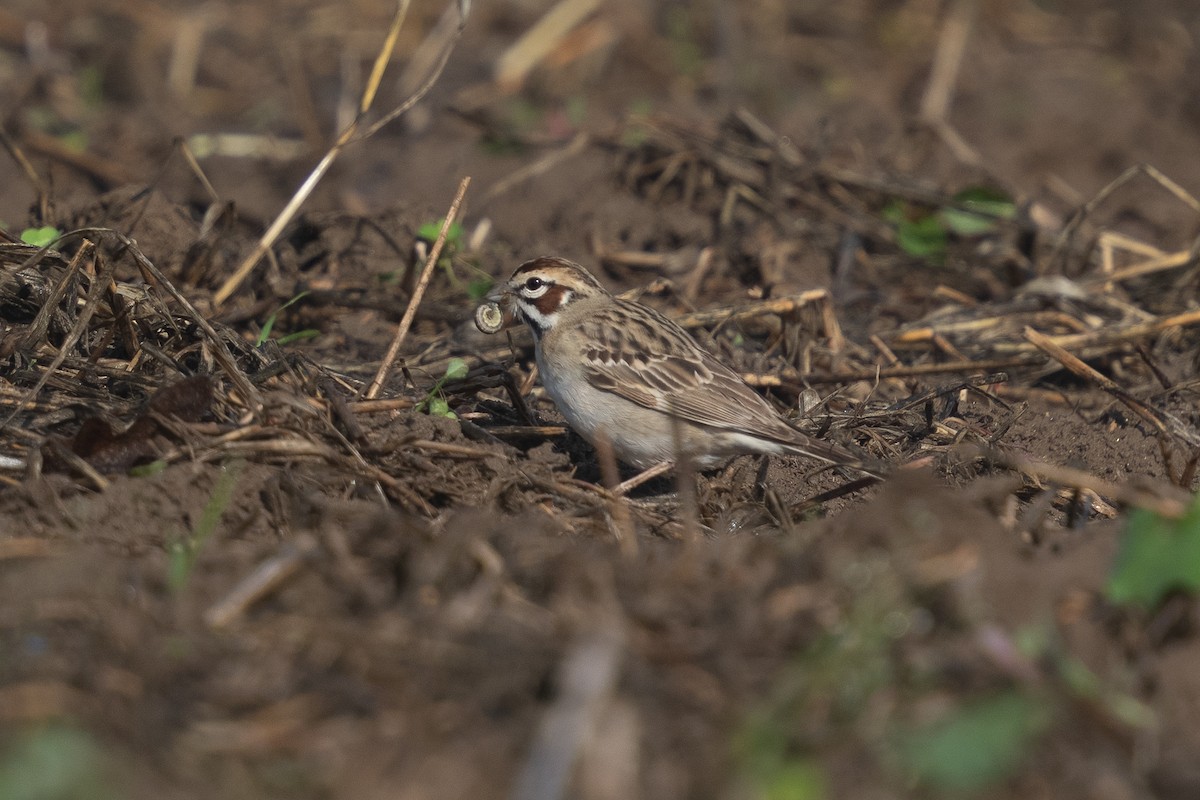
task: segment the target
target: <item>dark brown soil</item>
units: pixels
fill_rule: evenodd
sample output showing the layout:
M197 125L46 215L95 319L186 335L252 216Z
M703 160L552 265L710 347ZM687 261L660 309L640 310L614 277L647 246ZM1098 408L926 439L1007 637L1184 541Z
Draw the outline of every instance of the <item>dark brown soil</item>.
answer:
M16 2L0 7L0 100L10 155L0 159L0 230L102 228L45 255L4 242L0 254L0 498L0 797L547 798L1191 798L1200 796L1200 650L1194 598L1179 592L1150 612L1115 608L1105 591L1131 507L1175 503L1196 490L1198 337L1192 320L1128 338L1110 333L1195 311L1200 283L1191 261L1108 285L1101 270L1114 233L1145 246L1112 250L1115 269L1189 249L1199 233L1200 13L1191 3L891 3L604 4L508 94L492 80L505 52L551 3L479 3L432 92L405 117L347 150L251 276L225 304L213 296L329 146L346 105L354 106L393 12L387 4ZM619 504L604 492L596 454L563 424L529 376L529 342L475 332L471 286L543 253L568 256L675 317L826 289L845 344L812 307L695 327L701 337L788 410L810 395L819 402L799 424L897 467L880 486L800 459L742 460L688 484L660 478ZM443 217L462 176L472 177L451 268L437 271L378 404L360 402L413 295L420 228ZM959 191L984 186L1014 199L1021 214L925 258L905 246L896 225L954 205ZM933 731L1010 700L1028 729L963 733L955 764L1012 746L1011 760L971 771L965 789L924 769ZM943 128L918 121L936 50L955 14L978 5ZM426 52L443 7L420 2L405 23L376 107L394 107L422 81L404 68ZM202 133L244 133L301 146L287 159L199 154L212 198L173 142ZM1025 328L1056 336L1103 378L1083 377L1032 346ZM425 414L421 402L444 395L458 419ZM1091 206L1101 189L1138 164L1153 164ZM467 360L469 378L439 384L452 357Z

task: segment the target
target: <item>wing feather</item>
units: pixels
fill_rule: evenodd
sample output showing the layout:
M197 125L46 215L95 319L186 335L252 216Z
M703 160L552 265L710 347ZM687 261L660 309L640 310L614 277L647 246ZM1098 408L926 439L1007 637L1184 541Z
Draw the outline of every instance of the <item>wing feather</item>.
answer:
M723 428L785 442L793 440L798 433L779 418L764 398L751 389L738 375L697 344L684 329L651 309L640 306L617 313L600 311L584 322L584 332L591 345L583 352L585 376L592 386L648 408L659 410L700 425Z

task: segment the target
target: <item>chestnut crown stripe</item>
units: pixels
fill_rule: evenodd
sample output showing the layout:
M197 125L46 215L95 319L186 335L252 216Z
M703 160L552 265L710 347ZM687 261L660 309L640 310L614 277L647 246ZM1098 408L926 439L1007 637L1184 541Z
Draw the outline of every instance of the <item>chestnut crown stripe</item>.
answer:
M541 277L556 271L566 271L574 280L603 294L609 294L603 287L591 274L584 271L572 262L557 257L543 256L526 262L516 269L510 279L511 284L519 284L532 274Z

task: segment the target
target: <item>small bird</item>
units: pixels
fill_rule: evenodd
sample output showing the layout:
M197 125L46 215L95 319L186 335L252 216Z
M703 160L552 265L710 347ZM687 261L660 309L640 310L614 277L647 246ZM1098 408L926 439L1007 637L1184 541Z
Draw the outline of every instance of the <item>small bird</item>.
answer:
M543 386L571 427L593 445L604 438L619 460L642 470L686 455L699 469L709 469L738 454L796 454L876 473L861 458L836 445L813 439L785 422L764 398L703 347L686 330L650 307L613 296L584 267L560 257L541 257L523 263L490 299L506 306L513 317L524 321L534 335L537 364Z

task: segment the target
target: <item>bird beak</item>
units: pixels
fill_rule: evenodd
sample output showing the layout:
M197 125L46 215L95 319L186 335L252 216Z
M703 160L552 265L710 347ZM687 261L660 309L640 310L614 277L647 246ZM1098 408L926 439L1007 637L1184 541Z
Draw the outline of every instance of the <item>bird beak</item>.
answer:
M519 321L515 313L515 305L512 300L512 286L506 281L499 284L486 296L485 301L496 304L500 309L502 314L502 325L500 329L504 329L512 326Z

